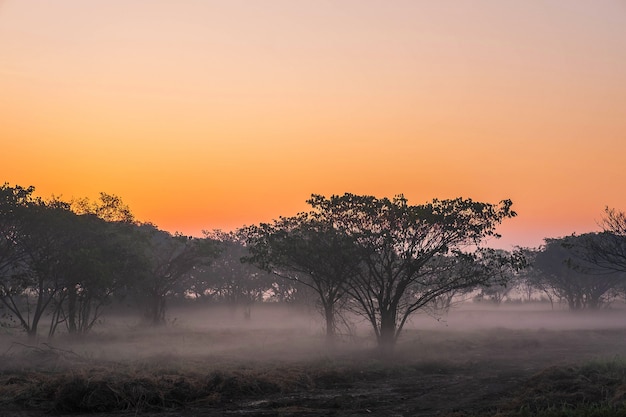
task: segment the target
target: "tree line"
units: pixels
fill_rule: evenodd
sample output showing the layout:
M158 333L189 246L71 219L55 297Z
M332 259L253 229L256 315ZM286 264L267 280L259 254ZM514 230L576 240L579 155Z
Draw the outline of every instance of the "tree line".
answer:
M3 326L19 327L29 335L36 336L44 317L49 337L62 327L72 334L86 334L97 324L106 305L123 299L142 313L147 324L165 324L167 303L177 299L189 302L219 302L243 306L248 317L252 303L266 301L289 302L314 302L319 306L329 343L335 339L342 312L348 311L364 318L369 323L381 350L391 350L408 321L417 311L447 309L456 297L473 293L500 302L513 287L544 293L552 299L567 301L571 309L597 308L623 292L626 269L626 223L622 212L607 209L603 232L550 240L540 249L494 250L486 246L501 222L515 216L510 199L493 204L459 198L412 205L402 194L391 199L349 194L331 196L311 195L308 211L266 223L243 227L233 232L205 231L202 238L171 234L149 223L139 222L119 197L101 192L99 200L78 199L67 202L55 197L47 200L34 196L34 187L0 186L0 311Z

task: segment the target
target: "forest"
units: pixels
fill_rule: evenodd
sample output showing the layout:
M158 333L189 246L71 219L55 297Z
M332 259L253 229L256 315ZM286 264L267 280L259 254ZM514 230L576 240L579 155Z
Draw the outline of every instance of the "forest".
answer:
M176 328L169 311L185 312L216 311L216 307L234 310L246 324L270 309L284 307L289 311L312 311L324 355L346 350L346 338L361 328L375 358L407 357L402 340L409 340L424 315L438 321L460 305L497 306L539 305L554 311L590 312L622 309L626 290L626 215L617 209L606 208L600 232L548 238L540 248L493 249L488 245L498 237L497 226L516 215L510 199L494 204L459 198L412 205L403 195L387 198L349 194L329 196L311 195L309 211L232 231L206 230L200 238L162 231L155 225L137 220L130 209L117 195L101 193L98 200L35 197L35 187L4 184L0 189L0 333L15 340L3 358L11 357L17 344L40 354L52 352L66 359L70 350L51 348L56 343L90 343L120 314L136 317L136 331L150 338ZM148 402L111 409L143 411ZM84 407L56 406L56 411L95 411ZM247 388L250 396L267 394L263 388ZM273 322L288 321L290 316L272 316ZM188 402L182 400L166 409L183 406ZM77 402L85 405L86 395Z

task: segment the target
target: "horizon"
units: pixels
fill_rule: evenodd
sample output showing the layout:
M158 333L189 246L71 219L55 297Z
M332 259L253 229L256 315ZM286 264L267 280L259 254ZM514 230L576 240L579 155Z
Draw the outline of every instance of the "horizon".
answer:
M519 233L515 236L506 236L507 223L515 220L519 214L518 212L515 217L504 220L496 229L497 233L502 237L488 236L482 240L489 247L510 250L516 247L535 248L541 247L544 243L545 239L556 238L560 238L573 235L578 235L586 233L600 232L599 221L596 221L596 230L574 231L558 234L546 235L540 237L532 232L526 235L526 239ZM204 236L204 232L219 231L230 232L248 226L256 224L272 222L280 217L288 217L304 211L308 211L312 208L304 203L304 208L296 212L278 214L271 218L266 220L261 220L254 222L219 227L184 230L176 227L176 223L174 218L174 227L165 227L151 220L138 217L130 204L129 208L138 223L148 223L153 224L160 229L173 234L180 233L184 235L198 238ZM70 202L76 199L81 199L81 196L74 196L67 198L62 195L53 193L48 196L42 195L38 191L35 185L35 190L34 195L43 199L58 198L63 201ZM430 203L433 199L427 201L417 202L408 201L411 205ZM126 200L121 196L114 193L104 192L121 198L123 203L128 205ZM28 187L31 185L19 184L9 184L9 186L17 186ZM373 196L379 198L391 198L396 196ZM513 201L513 211L515 211L515 204ZM531 242L531 244L524 244L524 242ZM97 201L94 197L91 201ZM522 241L518 240L522 236Z

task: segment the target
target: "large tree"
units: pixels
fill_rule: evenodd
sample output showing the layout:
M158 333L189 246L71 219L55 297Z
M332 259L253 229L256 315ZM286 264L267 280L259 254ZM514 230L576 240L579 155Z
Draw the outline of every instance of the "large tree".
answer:
M130 271L128 266L133 264L132 245L123 244L121 223L104 220L93 214L78 215L70 209L71 204L54 197L47 201L33 196L34 187L11 187L5 184L0 190L0 301L24 330L32 336L36 335L42 317L47 313L51 313L49 336L53 334L59 324L65 323L70 333L85 333L93 326L117 281ZM124 223L124 229L128 229L129 224Z
M14 218L19 231L13 236L14 242L20 253L20 262L12 267L9 274L5 274L0 285L0 300L16 319L29 336L35 336L42 317L58 293L63 290L68 246L72 244L68 231L75 215L68 210L68 205L56 199L48 202L39 199L35 199L26 206L16 209Z
M68 248L64 261L66 262L66 287L58 296L55 313L59 319L66 323L69 333L86 333L91 329L101 315L103 307L110 302L111 297L123 287L131 286L137 282L147 268L146 254L141 252L139 243L139 225L127 204L118 196L101 192L97 201L86 198L72 200L69 204L72 211L77 214L73 227L67 231L67 235L71 235L72 246Z
M23 269L24 252L19 244L19 240L23 232L24 218L27 208L33 206L38 201L33 197L34 187L10 186L7 182L0 187L0 285L4 286L11 275L15 275L19 269Z
M58 261L64 268L63 287L56 295L53 325L57 323L65 323L70 334L83 334L89 332L100 317L104 307L109 303L113 294L123 287L137 283L148 264L145 255L138 250L136 236L136 226L130 223L104 220L91 214L75 215L65 232L68 239L64 244L64 254Z
M34 187L11 186L6 182L0 188L0 305L10 313L5 315L11 317L26 331L30 331L31 323L26 314L22 315L24 308L25 294L30 282L27 275L27 258L21 241L26 230L26 217L29 208L37 204L38 200L33 197Z
M493 278L481 268L461 267L458 274L438 273L438 269L448 269L454 266L454 262L441 262L438 258L442 255L454 256L459 262L472 265L474 254L462 251L468 247L476 248L484 238L491 236L497 237L496 228L505 218L516 216L511 209L511 200L504 200L495 205L460 198L449 200L437 200L421 205L409 205L407 199L401 195L391 199L346 194L327 198L316 194L308 201L319 218L347 235L356 246L359 266L349 288L349 292L361 314L365 316L372 326L381 350L390 350L395 344L409 317L437 297L456 289L473 287Z

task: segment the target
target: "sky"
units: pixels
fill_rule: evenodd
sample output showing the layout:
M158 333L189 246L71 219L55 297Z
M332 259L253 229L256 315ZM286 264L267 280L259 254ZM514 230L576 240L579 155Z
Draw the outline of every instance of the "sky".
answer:
M100 191L120 196L140 220L153 222L162 229L200 236L202 230L238 228L307 210L306 200L312 193L326 195L350 193L390 197L402 193L414 204L459 197L494 203L511 198L517 218L506 220L499 230L503 236L494 247L540 246L545 238L597 230L606 206L626 211L626 2L620 0L515 1L511 0L440 1L304 0L182 0L177 2L157 0L0 0L0 181L14 185L35 186L38 195L96 199Z

